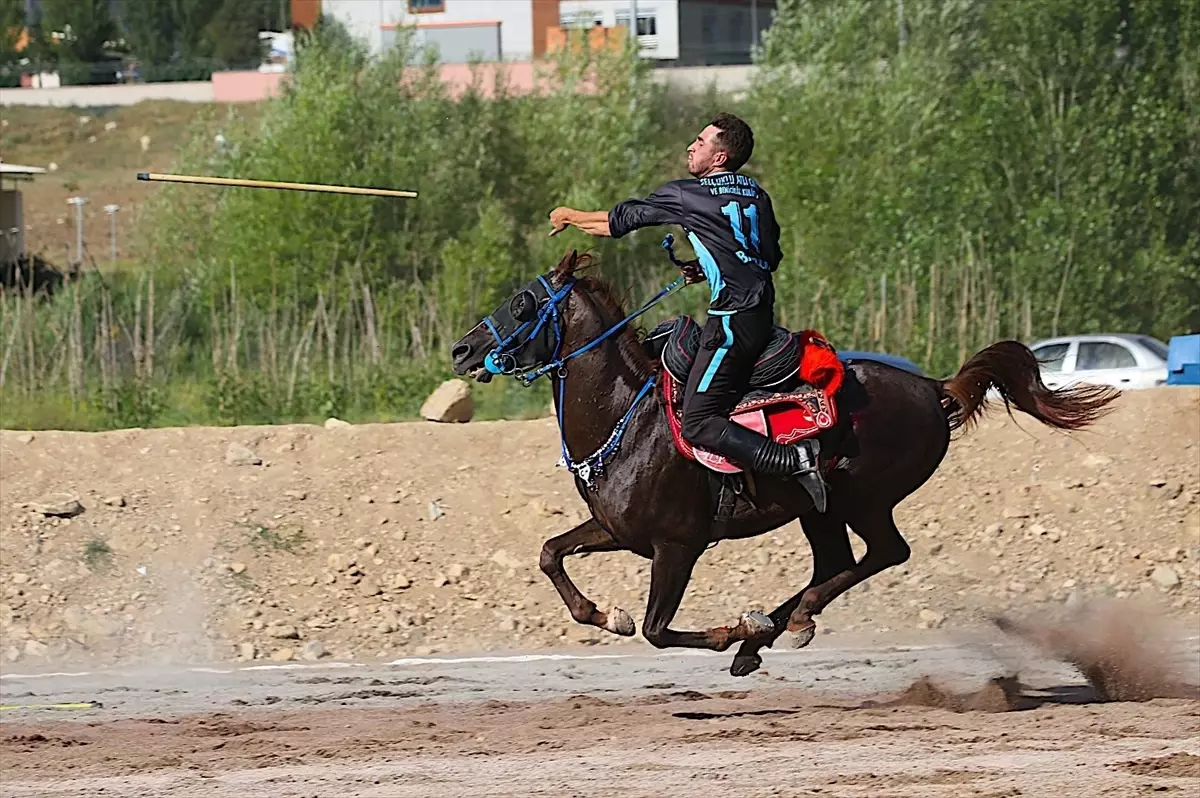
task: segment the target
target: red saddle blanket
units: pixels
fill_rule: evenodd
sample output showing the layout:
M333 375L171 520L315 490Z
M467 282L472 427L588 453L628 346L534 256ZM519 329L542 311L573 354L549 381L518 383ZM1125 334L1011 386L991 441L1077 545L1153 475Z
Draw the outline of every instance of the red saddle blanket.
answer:
M738 404L729 416L733 422L773 438L777 443L786 444L814 436L836 424L837 412L834 398L844 379L844 367L830 344L820 334L806 330L802 335L803 345L800 357L799 376L803 383L789 390L773 392L757 390L749 392ZM720 473L740 473L743 469L720 455L691 445L682 437L684 385L673 378L669 370L661 369L662 393L667 409L668 421L676 447L682 455Z

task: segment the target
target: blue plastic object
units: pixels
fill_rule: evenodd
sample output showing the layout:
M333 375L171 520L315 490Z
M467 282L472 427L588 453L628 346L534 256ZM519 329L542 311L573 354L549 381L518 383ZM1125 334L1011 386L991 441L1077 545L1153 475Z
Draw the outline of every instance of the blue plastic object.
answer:
M844 363L863 360L880 362L909 372L920 376L924 376L920 368L912 361L900 356L882 353L846 350L838 350L838 357Z
M1200 385L1200 334L1193 334L1184 336L1173 336L1169 342L1167 365L1167 385Z

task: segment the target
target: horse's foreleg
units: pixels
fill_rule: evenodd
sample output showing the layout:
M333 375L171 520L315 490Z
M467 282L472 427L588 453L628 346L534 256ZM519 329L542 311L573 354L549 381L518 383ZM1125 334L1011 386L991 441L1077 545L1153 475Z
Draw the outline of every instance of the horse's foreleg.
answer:
M615 551L619 548L609 533L602 528L594 519L590 519L571 530L544 542L539 561L540 568L551 581L576 622L587 625L593 625L622 636L632 636L636 630L633 620L624 610L614 607L605 612L600 612L595 604L582 594L566 573L562 563L567 555L588 552Z
M670 629L668 625L678 610L694 567L704 549L672 543L662 543L654 546L651 570L651 580L647 612L643 627L643 636L655 647L662 648L675 646L723 651L736 642L768 635L773 629L770 619L760 613L745 613L736 625L695 632L681 632Z
M735 676L745 676L757 670L763 662L758 652L764 645L771 647L777 638L786 631L788 619L800 604L805 592L813 586L822 584L840 573L853 567L855 562L844 518L833 503L826 514L810 513L801 518L801 526L812 550L814 562L813 575L808 585L769 614L775 630L766 641L756 640L743 642L735 656L729 672ZM795 631L791 647L798 648L808 644L815 633L815 623L810 621L808 628Z
M910 548L895 524L891 507L867 507L847 510L848 521L851 527L863 540L868 549L860 562L809 588L804 592L798 605L788 618L787 631L802 632L815 626L812 617L819 614L832 601L852 587L887 569L905 563L910 555Z

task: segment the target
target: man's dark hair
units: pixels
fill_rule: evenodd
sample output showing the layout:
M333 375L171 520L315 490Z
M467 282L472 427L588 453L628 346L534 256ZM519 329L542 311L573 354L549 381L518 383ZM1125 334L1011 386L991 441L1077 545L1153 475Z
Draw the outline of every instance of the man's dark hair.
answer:
M731 172L735 172L742 168L750 158L754 147L754 141L752 129L745 121L732 114L721 112L709 123L722 131L717 139L717 143L727 154L726 168Z

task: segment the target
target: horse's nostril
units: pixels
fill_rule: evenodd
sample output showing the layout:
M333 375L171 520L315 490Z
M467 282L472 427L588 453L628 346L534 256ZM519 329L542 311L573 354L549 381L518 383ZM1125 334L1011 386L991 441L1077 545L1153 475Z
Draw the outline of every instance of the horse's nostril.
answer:
M463 360L470 356L472 349L470 345L466 344L459 344L452 349L452 357L455 363Z

